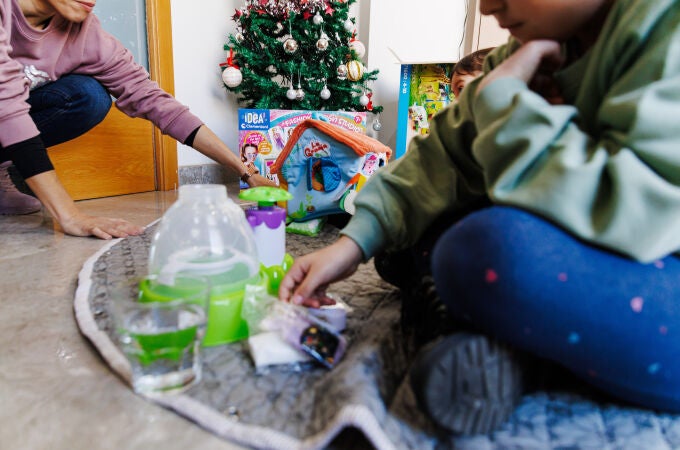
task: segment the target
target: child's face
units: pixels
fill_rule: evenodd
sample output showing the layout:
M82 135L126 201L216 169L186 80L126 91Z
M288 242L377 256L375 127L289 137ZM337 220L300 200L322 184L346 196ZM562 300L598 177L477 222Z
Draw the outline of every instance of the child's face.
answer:
M609 9L616 0L480 0L480 12L485 15L494 15L501 28L505 28L516 38L521 42L539 39L549 39L563 42L574 37L587 41L592 41L592 34L597 32Z
M482 74L482 72L472 74L464 74L454 73L451 82L451 87L455 97L458 98L463 88L470 82Z

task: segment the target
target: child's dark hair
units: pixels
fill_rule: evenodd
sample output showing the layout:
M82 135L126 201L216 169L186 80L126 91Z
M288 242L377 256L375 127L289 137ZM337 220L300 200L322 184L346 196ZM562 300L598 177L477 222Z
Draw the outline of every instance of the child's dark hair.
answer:
M469 74L474 75L482 71L484 59L494 48L494 47L487 48L478 50L467 55L460 59L454 66L453 73L461 75L465 75Z

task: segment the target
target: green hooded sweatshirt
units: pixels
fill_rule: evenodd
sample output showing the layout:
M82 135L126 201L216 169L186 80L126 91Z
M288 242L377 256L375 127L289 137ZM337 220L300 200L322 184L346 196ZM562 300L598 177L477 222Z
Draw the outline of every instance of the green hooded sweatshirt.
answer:
M401 248L414 244L432 222L443 214L470 210L487 198L494 204L515 206L532 212L555 223L584 240L646 263L680 250L680 0L616 0L596 43L585 55L555 74L566 104L553 106L516 77L495 80L475 97L480 77L464 89L459 102L441 111L433 118L429 136L413 140L405 156L376 173L360 192L356 200L356 214L342 232L360 246L366 260L384 248ZM485 74L497 66L520 46L513 39L497 49L485 60Z

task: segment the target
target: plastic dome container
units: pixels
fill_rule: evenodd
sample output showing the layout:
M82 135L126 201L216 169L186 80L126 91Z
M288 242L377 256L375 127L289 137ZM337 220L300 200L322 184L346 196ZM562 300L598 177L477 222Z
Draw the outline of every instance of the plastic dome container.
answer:
M210 280L211 288L207 330L203 343L208 346L222 344L239 340L248 337L247 323L240 317L244 292L246 284L256 284L260 282L257 251L252 231L241 208L227 196L226 186L220 185L184 185L179 188L179 198L164 214L152 240L149 259L149 273L158 275L160 279L172 277L176 274L189 274L200 275Z

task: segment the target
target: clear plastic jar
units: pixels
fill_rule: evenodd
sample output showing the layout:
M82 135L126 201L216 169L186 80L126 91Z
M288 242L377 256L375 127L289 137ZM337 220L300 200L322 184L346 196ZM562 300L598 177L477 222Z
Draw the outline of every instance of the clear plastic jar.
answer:
M248 336L247 324L240 316L245 285L259 283L259 263L253 233L242 209L228 197L226 187L222 185L198 185L181 185L178 199L166 212L160 222L152 241L149 259L149 272L156 275L161 279L182 273L200 275L210 280L211 294L206 334L203 345L217 345L239 340Z

